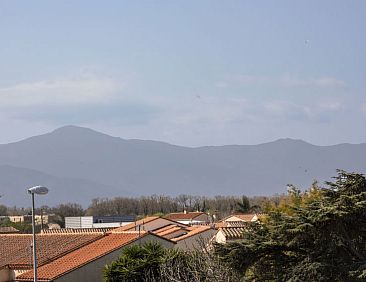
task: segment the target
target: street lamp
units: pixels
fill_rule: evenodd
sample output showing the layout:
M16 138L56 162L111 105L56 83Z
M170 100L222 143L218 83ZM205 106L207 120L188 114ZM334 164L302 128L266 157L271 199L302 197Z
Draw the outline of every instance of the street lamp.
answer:
M32 228L33 248L33 264L34 278L34 282L36 282L38 281L37 276L37 266L36 247L35 227L35 211L34 196L35 194L40 195L44 195L48 193L48 188L47 188L43 186L36 186L28 189L28 193L31 194L32 198Z

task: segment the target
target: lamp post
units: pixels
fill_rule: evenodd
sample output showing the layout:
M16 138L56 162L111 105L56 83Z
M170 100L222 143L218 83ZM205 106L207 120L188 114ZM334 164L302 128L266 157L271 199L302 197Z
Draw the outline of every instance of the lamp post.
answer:
M32 229L33 249L33 266L34 278L34 282L36 282L38 281L37 276L37 266L36 247L35 227L35 211L34 196L35 194L40 195L44 195L48 193L48 188L47 188L43 186L36 186L28 189L28 193L31 194L32 200Z

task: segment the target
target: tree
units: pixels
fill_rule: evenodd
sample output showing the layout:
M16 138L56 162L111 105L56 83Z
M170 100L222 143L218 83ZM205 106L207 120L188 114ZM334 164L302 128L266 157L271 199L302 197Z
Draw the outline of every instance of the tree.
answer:
M134 245L127 248L123 250L122 254L118 260L105 267L104 272L105 281L111 282L118 281L149 281L147 277L157 277L159 270L159 265L163 262L165 254L165 250L158 243L148 242L142 246L138 245Z
M243 195L241 198L241 201L236 202L235 208L235 212L243 214L251 212L257 212L261 209L259 205L251 205L248 197Z
M235 211L239 213L244 213L242 214L249 212L250 208L250 205L248 197L247 197L243 195L241 199L241 201L237 202L236 205L236 209Z
M122 254L119 259L104 268L104 281L109 282L121 281L130 282L134 281L149 282L167 282L176 281L203 282L240 281L236 273L219 263L216 258L209 251L198 251L186 252L175 249L165 249L156 243L150 242L141 246L137 245L130 246L123 250Z
M65 225L65 217L78 216L83 216L85 212L84 211L84 210L80 204L72 203L69 203L65 204L61 204L56 207L52 209L53 213L59 217L59 219L54 221L62 226L60 227L64 227Z
M366 281L366 180L364 175L339 171L334 182L327 182L327 188L321 188L315 185L308 191L302 192L293 190L287 197L283 198L278 206L268 206L267 215L260 223L251 223L246 238L239 242L215 246L215 251L222 260L241 273L247 280L265 281Z
M0 216L4 216L7 215L7 207L3 205L0 205Z

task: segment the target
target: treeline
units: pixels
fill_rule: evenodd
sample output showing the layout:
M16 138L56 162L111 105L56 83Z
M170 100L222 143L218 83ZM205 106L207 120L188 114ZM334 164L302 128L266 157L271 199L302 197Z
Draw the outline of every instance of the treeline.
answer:
M139 216L144 216L158 214L162 215L173 212L194 211L202 211L207 212L214 216L221 217L228 215L234 212L250 212L252 207L259 209L264 202L272 200L270 198L264 197L257 197L249 198L245 196L217 196L213 197L195 196L182 194L176 197L158 195L144 196L137 198L118 197L111 199L94 199L91 204L85 212L86 215L110 215L129 214ZM240 210L240 203L247 202L245 209L247 210Z
M236 212L242 213L249 212L261 212L263 206L270 202L275 204L280 202L284 195L277 195L269 197L224 196L219 195L214 197L196 196L183 194L176 197L161 195L157 195L134 197L97 198L92 200L91 204L86 209L77 203L66 203L53 207L43 206L36 209L36 214L55 214L59 216L61 221L67 216L80 216L84 215L95 216L120 215L134 215L138 217L142 217L150 215L162 215L173 212L194 211L204 211L219 219ZM0 215L21 215L30 214L31 210L27 208L7 207L0 204Z

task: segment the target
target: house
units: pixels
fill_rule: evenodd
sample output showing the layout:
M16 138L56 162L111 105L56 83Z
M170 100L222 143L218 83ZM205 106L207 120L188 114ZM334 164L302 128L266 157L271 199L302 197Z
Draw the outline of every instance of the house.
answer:
M136 222L113 230L110 232L115 233L129 231L148 231L152 232L158 236L160 236L170 240L176 243L175 247L185 250L192 250L202 248L202 243L207 243L213 238L217 231L209 226L189 226L179 222L174 221L170 219L163 217L151 216L153 217L147 217Z
M6 235L0 235L0 281L13 281L15 277L22 273L32 269L32 235L28 234L8 234ZM94 241L102 237L103 233L97 233L93 234L72 234L66 235L62 234L52 235L36 235L37 245L37 254L38 264L41 265L53 260Z
M149 241L155 241L168 248L173 248L176 243L151 233L142 231L139 232L133 231L128 232L110 233L97 232L72 234L68 233L46 234L37 235L38 281L70 282L68 281L103 281L102 270L106 264L116 260L120 255L123 248L135 244L142 244ZM31 235L0 235L0 253L5 255L0 256L0 282L9 281L33 281L31 241Z
M32 221L32 216L30 215L8 215L10 216L6 216L11 222L18 223L31 223ZM53 220L55 216L56 215L50 214L43 214L41 215L35 215L35 223L36 225L47 224Z
M21 232L17 229L11 226L0 226L0 234L13 234Z
M186 234L171 238L172 242L176 242L175 248L181 249L186 251L195 250L199 250L208 246L211 242L217 232L218 231L208 226L191 226L186 229Z
M243 239L245 236L245 232L247 231L247 227L249 223L258 221L258 214L236 214L228 216L221 221L215 224L215 228L219 230L218 231L215 237L215 241L218 243L225 243L237 240Z
M171 213L165 216L165 218L189 225L194 225L207 224L211 222L210 217L207 213L203 212L184 212L182 213Z
M215 237L215 241L218 243L223 243L223 244L237 240L243 239L245 236L246 228L244 227L220 227Z
M259 219L257 214L233 214L235 215L231 215L223 219L222 222L231 222L229 223L236 222L253 222L258 220Z
M135 221L135 216L131 215L127 215L123 216L85 216L69 217L65 217L65 228L72 228L76 229L81 228L103 228L118 227L123 226Z
M179 226L186 227L186 225L163 217L155 216L151 216L139 220L121 227L114 229L113 232L130 231L154 231L161 228L165 227L169 225L175 225Z

